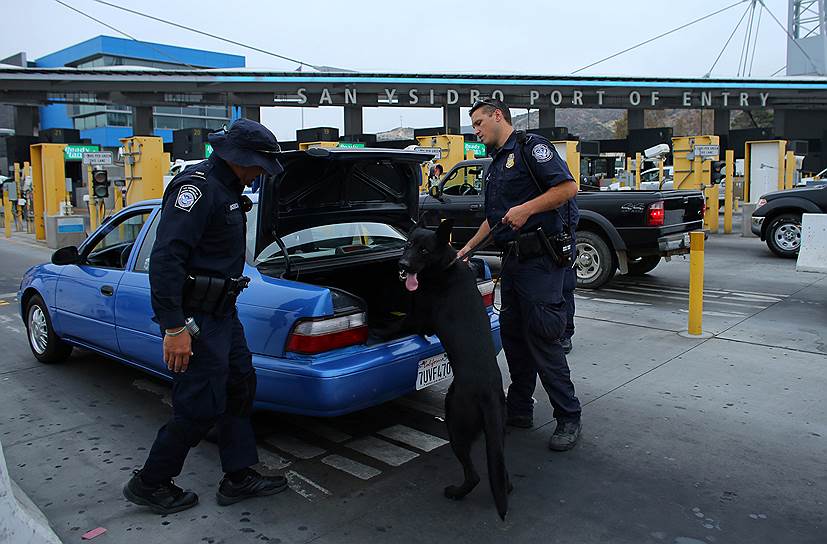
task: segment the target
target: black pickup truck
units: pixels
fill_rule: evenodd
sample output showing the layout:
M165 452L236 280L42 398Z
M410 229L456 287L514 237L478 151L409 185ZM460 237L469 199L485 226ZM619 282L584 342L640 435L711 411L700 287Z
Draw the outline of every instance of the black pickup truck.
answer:
M577 287L596 289L611 280L618 269L623 274L642 275L654 269L661 259L689 252L689 232L702 229L705 204L703 194L699 191L668 190L662 191L582 191L576 196L581 218L577 230ZM460 162L440 179L438 196L420 195L420 209L426 226L434 227L443 219L451 217L455 220L452 242L461 248L474 234L484 219L484 179L492 159L476 159Z
M781 257L792 258L797 256L800 248L801 240L802 213L811 213L820 214L827 213L827 185L820 184L814 186L773 192L763 195L759 200L751 217L751 231L765 241L772 252Z

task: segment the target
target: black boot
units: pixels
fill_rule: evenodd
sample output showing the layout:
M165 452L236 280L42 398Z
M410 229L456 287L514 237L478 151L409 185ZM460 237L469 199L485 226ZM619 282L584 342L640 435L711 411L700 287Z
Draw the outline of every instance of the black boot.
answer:
M558 422L557 426L549 441L548 448L554 451L566 451L571 449L578 443L582 428L580 421Z
M249 498L272 495L287 489L287 480L282 476L264 476L248 468L233 475L226 475L221 481L216 495L217 503L223 507Z
M140 470L135 470L132 477L123 488L123 493L127 500L135 504L149 507L156 514L169 514L189 509L198 503L198 496L193 491L185 491L179 487L175 486L173 480L155 485L149 485L143 481Z

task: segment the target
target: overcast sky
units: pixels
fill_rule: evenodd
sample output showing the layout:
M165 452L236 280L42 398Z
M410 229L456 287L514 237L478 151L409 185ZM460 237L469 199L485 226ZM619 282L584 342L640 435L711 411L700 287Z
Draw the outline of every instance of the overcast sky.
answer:
M732 0L694 0L690 2L643 0L608 0L496 2L486 0L417 2L317 0L298 2L247 0L217 2L213 0L110 0L114 3L313 64L333 66L368 72L456 72L564 75L592 62L736 2ZM716 16L599 65L580 74L646 75L699 77L706 74L749 4L742 4ZM0 58L22 51L33 59L101 34L119 36L115 32L51 0L1 0L5 24L0 39ZM140 40L243 55L249 67L295 71L297 64L133 15L87 0L63 1ZM786 64L786 34L765 10L761 18L752 75L767 77ZM442 121L440 109L388 108L364 108L364 131L373 133L401 126L439 126ZM302 124L302 112L297 109L262 109L262 119L282 140L292 140ZM746 18L711 75L736 76L744 40ZM304 108L303 126L343 126L341 108ZM788 0L763 0L768 9L786 26Z

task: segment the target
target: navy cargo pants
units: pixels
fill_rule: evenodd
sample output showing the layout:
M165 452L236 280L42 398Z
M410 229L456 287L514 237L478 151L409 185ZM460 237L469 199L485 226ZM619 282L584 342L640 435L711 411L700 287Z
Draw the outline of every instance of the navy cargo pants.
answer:
M501 337L512 381L507 393L507 408L510 416L531 416L533 412L533 395L538 375L549 397L557 421L579 421L581 410L580 403L576 396L566 358L559 341L566 328L566 306L562 293L565 270L559 267L547 256L536 257L519 262L515 256L509 255L503 259L501 286L502 311L500 315Z
M233 310L231 315L221 317L197 313L193 316L201 329L199 336L192 343L193 354L186 372L175 374L172 394L173 416L159 431L142 472L142 478L148 483L160 483L179 475L189 450L198 444L214 425L218 424L219 448L223 472L229 473L244 469L258 462L256 443L250 419L256 388L256 379L251 357L237 313Z

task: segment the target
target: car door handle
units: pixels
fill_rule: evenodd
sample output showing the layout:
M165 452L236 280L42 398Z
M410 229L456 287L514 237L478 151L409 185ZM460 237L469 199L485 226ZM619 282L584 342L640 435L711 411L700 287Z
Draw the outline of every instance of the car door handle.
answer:
M100 288L100 292L105 296L112 296L114 293L114 288L109 285L105 285Z
M481 205L479 204L472 204L471 206L470 204L470 209L473 210L477 210L481 209Z

